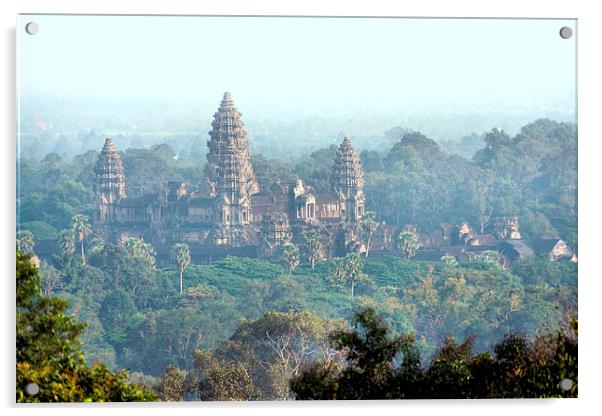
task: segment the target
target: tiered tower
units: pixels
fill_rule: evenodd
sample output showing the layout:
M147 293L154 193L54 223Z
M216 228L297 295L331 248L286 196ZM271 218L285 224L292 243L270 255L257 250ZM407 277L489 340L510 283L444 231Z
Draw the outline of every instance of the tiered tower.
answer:
M125 177L122 162L119 154L110 138L106 138L106 140L94 170L96 176L95 193L95 220L102 223L114 220L114 206L126 196L125 191Z
M341 219L353 222L360 220L364 214L364 208L365 198L363 189L364 185L363 172L361 165L361 160L353 148L349 139L346 136L338 149L333 170L334 188L341 198Z
M250 163L248 148L249 142L240 114L236 108L229 92L225 92L219 108L215 114L208 144L209 152L207 156L208 162L206 173L210 182L211 188L215 190L214 218L218 226L237 226L250 224L251 218L251 195L260 191Z

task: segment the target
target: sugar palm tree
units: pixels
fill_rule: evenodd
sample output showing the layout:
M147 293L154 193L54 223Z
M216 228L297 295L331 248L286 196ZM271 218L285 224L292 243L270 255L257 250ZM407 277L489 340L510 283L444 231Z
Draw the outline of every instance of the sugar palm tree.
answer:
M74 234L72 230L62 230L59 235L58 244L61 250L65 254L74 254L75 250Z
M380 224L376 219L376 213L372 211L365 212L365 214L361 224L362 231L363 231L367 238L366 253L366 257L368 257L370 249L372 236L378 229Z
M298 266L300 261L299 254L299 250L297 246L291 243L283 244L281 251L281 261L284 266L291 272Z
M146 242L141 238L129 237L124 241L123 245L126 250L130 256L142 258L152 264L156 263L155 262L155 251L152 245Z
M178 269L179 273L180 281L180 294L183 293L183 271L189 266L191 262L191 258L189 248L187 244L182 243L178 243L173 248L171 254L172 260Z
M398 235L396 241L396 245L397 249L403 253L406 259L410 259L416 255L416 251L420 248L420 245L417 237L415 233L411 231L403 230Z
M333 265L329 276L332 281L342 286L349 284L351 292L351 297L353 300L354 294L355 284L359 281L367 278L367 275L363 273L364 263L364 259L357 253L348 253L345 257L339 258L335 258L333 261Z
M317 229L312 229L304 233L304 244L303 246L305 254L311 265L311 268L314 269L316 262L320 261L324 256L323 247L321 242L320 233Z
M82 260L82 264L84 265L86 264L84 248L84 242L87 237L91 232L92 230L89 222L89 218L85 215L81 214L77 214L72 218L73 230L75 235L80 243Z

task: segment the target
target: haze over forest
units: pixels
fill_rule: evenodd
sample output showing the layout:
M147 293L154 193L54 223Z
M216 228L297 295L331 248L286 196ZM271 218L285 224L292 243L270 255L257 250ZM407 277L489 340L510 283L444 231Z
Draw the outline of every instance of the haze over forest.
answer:
M239 105L250 138L251 153L285 161L297 161L317 149L340 142L344 135L350 136L358 150L377 150L392 143L386 131L400 126L410 131L419 131L438 142L446 150L469 158L485 142L475 139L496 126L513 136L527 123L540 118L547 118L559 121L574 122L575 114L570 103L531 107L506 107L500 104L477 108L437 110L420 112L415 109L378 111L375 104L366 103L366 109L335 110L322 112L304 108L283 113L281 109L245 108L243 103ZM22 158L42 159L49 153L56 153L63 157L69 158L89 150L98 150L107 136L114 138L120 149L149 147L166 142L180 155L197 156L203 162L215 104L219 98L201 97L197 100L170 101L133 99L110 100L100 99L45 97L24 97L21 102L20 149ZM247 101L244 96L239 98L234 94L237 103Z
M386 131L394 126L420 132L437 141L456 141L473 134L480 135L497 126L513 136L525 124L541 118L575 123L575 39L561 39L557 29L563 25L574 26L574 21L549 20L463 19L376 19L165 17L138 16L129 18L84 16L35 16L41 28L40 36L21 36L19 59L20 130L22 157L42 158L51 151L68 157L101 147L104 136L113 136L120 149L148 147L167 142L178 154L203 154L213 114L224 90L231 92L247 126L253 153L276 159L301 158L312 151L339 142L343 134L350 135L358 151L383 148Z

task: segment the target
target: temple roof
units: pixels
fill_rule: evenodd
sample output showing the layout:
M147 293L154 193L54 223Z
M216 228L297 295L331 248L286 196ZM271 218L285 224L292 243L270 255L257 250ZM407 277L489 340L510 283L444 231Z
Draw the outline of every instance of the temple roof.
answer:
M495 235L491 234L476 234L475 236L469 239L468 244L470 246L494 246L498 244L498 240Z
M339 199L339 195L333 192L324 192L322 193L317 193L316 196L316 200L318 204L323 203L336 203L340 202Z
M230 107L234 107L234 103L230 92L229 91L225 91L223 97L221 104L221 107L225 107L223 108Z
M335 187L339 188L353 188L362 189L364 184L363 177L363 173L361 165L361 161L358 155L354 149L348 137L345 137L339 147L336 156L334 170Z
M560 242L564 243L564 241L558 238L554 238L552 239L532 239L527 241L529 245L535 253L537 255L543 254L547 254L553 250Z
M209 150L207 157L206 173L210 181L215 183L218 192L229 192L235 188L240 194L233 203L238 203L249 195L258 192L259 188L249 160L249 142L240 113L237 109L229 92L225 92L218 111L214 115L212 129L209 133L210 138L207 144Z
M98 196L101 196L107 200L107 202L112 203L125 197L125 179L123 165L119 154L111 139L107 137L105 143L97 161L94 171L96 175L96 191Z
M109 171L114 172L118 174L123 174L123 167L121 159L119 154L111 138L107 137L104 145L100 155L97 162L95 170L97 174L100 173Z
M534 251L532 247L531 247L526 240L505 240L500 243L501 253L504 255L509 248L513 249L518 255L523 256L529 256L534 255Z

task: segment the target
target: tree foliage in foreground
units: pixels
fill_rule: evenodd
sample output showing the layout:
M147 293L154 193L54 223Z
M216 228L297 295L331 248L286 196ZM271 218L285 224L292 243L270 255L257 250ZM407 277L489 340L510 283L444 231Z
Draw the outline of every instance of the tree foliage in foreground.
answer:
M157 399L153 393L139 386L126 382L127 376L125 371L112 372L104 365L96 364L90 368L86 364L78 339L86 325L76 323L72 317L65 315L68 301L41 295L41 283L38 271L30 262L30 256L16 252L16 297L17 303L16 326L16 402L91 402L120 401L152 401ZM39 388L39 393L29 396L26 386L34 382Z
M544 334L531 343L520 335L510 334L494 346L493 354L486 352L478 354L473 353L473 339L469 338L459 344L451 337L446 339L428 365L424 369L413 336L390 337L386 326L373 309L367 308L356 313L351 331L335 331L331 337L332 345L345 355L345 364L339 365L333 362L315 362L307 367L300 375L291 379L291 390L297 399L339 400L352 399L423 399L446 398L514 398L577 397L577 319L571 320L571 331ZM563 379L572 380L573 386L565 392L560 386Z
M299 375L303 366L312 361L318 359L328 362L336 360L339 354L328 346L328 334L334 329L340 327L341 323L325 319L308 312L282 312L270 311L258 319L243 321L233 335L214 350L195 350L194 368L186 375L186 386L180 389L182 398L189 392L194 394L198 400L226 401L231 400L284 400L292 398L290 393L289 382L291 378ZM161 380L173 379L174 369L169 367Z

